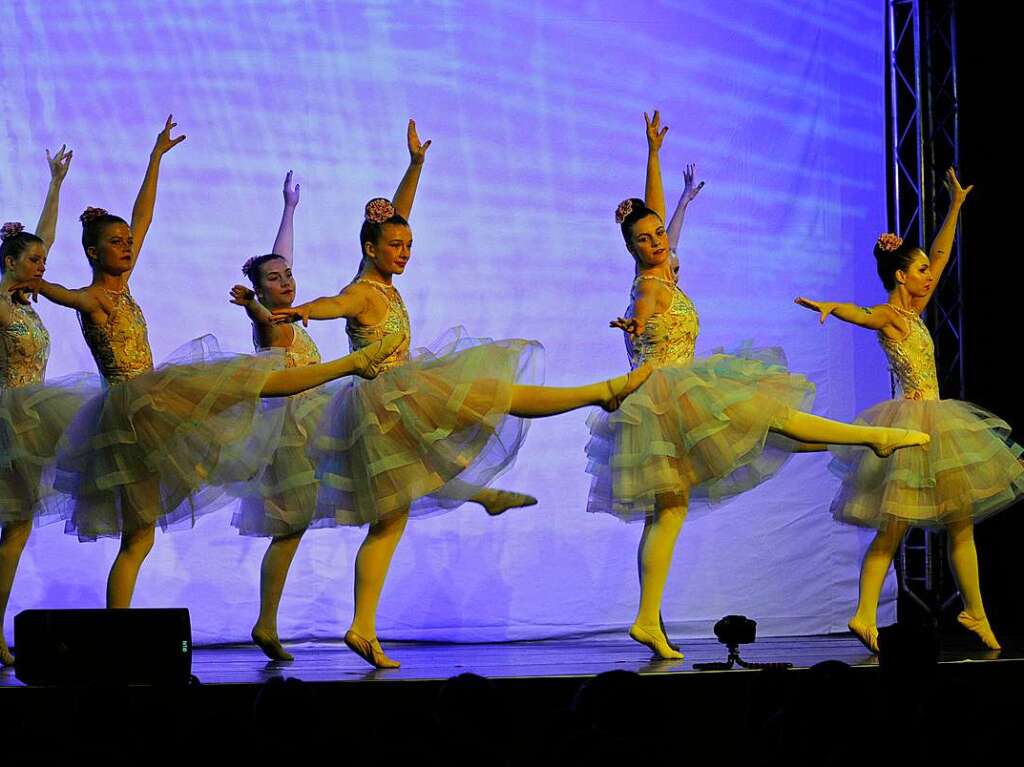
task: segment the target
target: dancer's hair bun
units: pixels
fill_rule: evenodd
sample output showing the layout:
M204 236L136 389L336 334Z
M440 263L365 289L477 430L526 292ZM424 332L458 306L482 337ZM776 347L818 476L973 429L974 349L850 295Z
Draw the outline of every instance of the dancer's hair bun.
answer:
M391 201L385 198L378 197L370 200L365 207L364 216L367 221L377 224L381 224L387 221L396 215L396 210Z
M24 231L25 227L21 222L5 222L0 229L0 240L4 240L17 235Z
M94 207L87 207L84 212L80 216L80 220L84 227L99 218L109 215L105 209Z
M903 240L899 235L892 233L883 233L878 237L875 248L879 253L893 253L899 250L903 244Z
M621 225L624 221L634 210L634 198L628 198L619 203L615 211L615 219L616 223Z

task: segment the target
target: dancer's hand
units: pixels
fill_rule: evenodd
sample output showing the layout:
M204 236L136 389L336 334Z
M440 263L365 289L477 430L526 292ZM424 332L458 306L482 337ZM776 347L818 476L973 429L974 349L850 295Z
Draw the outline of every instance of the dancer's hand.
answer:
M62 145L55 155L51 156L47 148L46 155L51 174L51 183L59 186L63 181L67 173L70 166L73 154L73 150L67 150L66 145Z
M647 112L644 113L647 137L650 152L659 152L665 135L670 128L666 125L662 129L660 119L660 114L658 110L654 110L652 118L649 118Z
M609 323L609 327L621 329L629 335L637 337L643 334L645 327L645 322L634 317L619 317Z
M31 296L31 302L37 302L41 278L34 278L32 279L11 283L8 288L12 302L24 305L29 305Z
M836 302L821 302L801 297L797 297L794 302L799 305L811 310L819 312L820 318L820 323L824 324L829 315L833 313L838 305Z
M300 197L300 185L297 183L292 185L293 170L289 170L284 180L283 188L284 204L286 208L294 209L298 205Z
M695 185L695 164L688 164L684 170L684 188L681 197L681 203L688 204L697 196L704 186L705 182L701 181Z
M944 180L944 185L950 196L951 202L962 203L970 192L974 189L974 185L970 185L965 188L962 187L956 175L954 168L951 167L947 169Z
M230 302L243 307L247 307L256 300L256 294L252 289L239 284L235 284L230 291Z
M431 140L421 143L416 129L415 120L411 118L408 123L407 132L407 142L410 155L410 163L414 165L421 165L424 163L427 150L432 142Z
M271 322L274 324L289 324L293 322L301 320L304 327L308 327L309 317L309 308L303 304L295 307L280 308L272 310Z
M173 115L169 115L166 121L164 128L158 135L153 149L151 155L154 157L159 157L165 154L178 144L185 140L187 136L183 135L176 138L171 138L171 131L178 125L173 120Z

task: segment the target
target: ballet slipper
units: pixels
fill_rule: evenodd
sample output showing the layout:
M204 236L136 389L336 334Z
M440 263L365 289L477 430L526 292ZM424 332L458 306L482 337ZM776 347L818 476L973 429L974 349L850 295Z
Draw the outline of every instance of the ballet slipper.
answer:
M400 667L400 663L388 657L384 652L376 638L368 640L350 629L345 635L343 640L347 647L368 663L378 669L394 669Z
M495 517L502 514L509 509L527 507L536 505L539 501L534 497L527 494L495 489L487 489L470 500L481 505L490 516Z
M848 628L863 645L873 654L878 654L878 631L877 626L868 624L861 621L856 618L852 618L848 623Z
M253 628L251 635L253 641L271 661L281 661L285 662L294 660L294 656L286 651L276 634L262 629Z
M606 380L604 384L608 392L608 396L601 404L602 409L608 412L613 412L618 409L624 400L644 383L654 370L650 363L645 363L625 376L622 384L617 391L613 385L613 381L618 381L619 379Z
M629 635L633 640L649 648L658 658L669 660L684 660L684 654L672 648L664 634L659 629L650 630L638 624L634 624L630 627Z
M356 368L355 374L366 379L373 379L380 373L383 362L405 343L407 338L405 333L392 333L384 336L376 342L354 353Z
M965 611L962 611L958 616L957 620L963 627L977 635L987 648L994 650L1000 650L1002 649L992 630L987 617L975 618Z
M889 438L882 441L871 442L869 446L879 458L885 458L889 457L897 450L909 447L922 446L928 445L932 438L926 433L914 430L907 429L903 429L901 437Z

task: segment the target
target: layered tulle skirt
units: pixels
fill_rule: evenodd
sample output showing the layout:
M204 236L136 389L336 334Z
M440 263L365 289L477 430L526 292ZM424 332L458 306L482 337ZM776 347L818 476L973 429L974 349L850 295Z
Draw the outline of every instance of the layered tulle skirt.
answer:
M269 375L281 365L279 354L237 355L221 353L213 336L205 336L181 347L166 363L131 380L114 382L84 405L68 429L58 455L56 488L72 497L65 514L67 531L85 540L128 532L156 523L165 529L177 524L192 525L198 517L232 500L222 489L228 484L253 478L271 459L280 425L262 414L259 395Z
M537 343L518 339L494 341L469 337L463 328L455 328L429 347L417 351L409 362L385 372L373 380L348 382L331 400L312 451L320 483L315 524L361 525L374 523L408 511L413 515L424 515L451 509L467 500L511 465L526 435L528 421L509 415L513 385L540 383L542 347Z
M691 515L751 488L773 476L792 453L792 442L768 432L784 423L795 410L809 410L814 400L814 386L804 376L788 372L781 348L745 348L734 354L716 354L693 362L657 368L646 382L613 413L595 412L588 420L592 435L586 448L588 471L593 476L587 511L608 513L627 521L641 520L652 514L658 505L678 503L679 494L688 490Z
M920 430L932 436L927 447L901 449L883 460L866 448L834 447L831 468L843 481L832 505L832 514L841 522L882 529L893 518L917 526L942 526L964 519L977 521L1008 507L1024 494L1024 469L1020 462L1023 449L1009 438L1011 429L1006 422L974 404L956 400L886 400L864 411L856 423Z
M330 526L333 520L323 518L314 520L319 482L309 453L323 415L329 403L346 382L336 381L291 397L264 399L262 406L262 417L271 421L280 430L276 438L277 446L268 464L252 480L231 486L229 492L241 500L231 522L242 535L271 537L291 535L316 526Z
M60 519L61 504L66 497L54 491L54 469L59 441L84 403L99 391L99 377L94 374L76 374L49 382L12 388L0 388L0 524L33 520L40 524Z

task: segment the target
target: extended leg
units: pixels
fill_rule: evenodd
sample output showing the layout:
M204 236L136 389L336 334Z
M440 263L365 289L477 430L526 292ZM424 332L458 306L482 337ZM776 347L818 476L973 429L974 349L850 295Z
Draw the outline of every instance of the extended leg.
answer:
M513 386L510 413L515 416L527 418L539 418L567 412L581 407L596 405L613 411L622 400L638 388L650 376L651 368L645 365L626 375L596 383L573 387L556 387L517 385Z
M844 423L798 411L793 411L783 425L775 430L800 442L845 445L862 445L870 448L882 457L888 456L895 450L908 447L924 445L930 441L930 437L925 433L911 430L868 426Z

